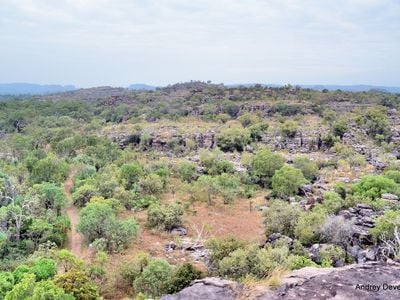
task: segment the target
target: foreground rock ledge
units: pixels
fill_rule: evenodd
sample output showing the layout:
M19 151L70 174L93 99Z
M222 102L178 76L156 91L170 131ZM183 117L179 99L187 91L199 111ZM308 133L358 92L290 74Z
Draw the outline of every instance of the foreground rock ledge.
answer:
M245 287L238 283L218 278L206 278L194 281L192 285L175 295L167 295L161 298L163 300L200 300L206 299L210 300L251 299L264 300L287 299L293 299L297 300L304 299L310 300L317 299L337 299L341 300L354 299L400 299L400 264L392 262L387 263L375 262L370 263L349 265L341 268L317 268L309 267L294 271L285 277L282 281L282 286L277 289L271 289L265 286Z

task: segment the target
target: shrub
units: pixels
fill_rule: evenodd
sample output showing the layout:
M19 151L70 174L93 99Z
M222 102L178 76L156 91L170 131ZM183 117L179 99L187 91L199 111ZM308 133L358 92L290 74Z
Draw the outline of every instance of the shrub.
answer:
M296 134L298 129L298 126L296 122L291 120L287 120L281 125L280 129L281 133L284 137L291 138L295 137Z
M244 248L244 242L236 239L237 238L231 237L225 237L227 238L219 239L215 238L209 239L206 243L206 247L211 250L209 251L211 252L209 257L210 263L213 267L216 267L221 260L226 257L232 252L240 248Z
M342 208L344 204L344 200L335 192L328 191L323 194L323 205L327 212L328 213L334 214L338 212Z
M122 165L122 166L120 170L120 177L121 179L124 184L125 188L130 189L131 189L134 184L139 182L140 177L142 176L143 172L141 165L138 163L130 163Z
M353 222L345 219L341 216L328 216L325 222L321 228L321 233L322 237L325 241L342 247L346 249L350 242L354 232L353 227Z
M267 132L269 126L268 125L266 122L261 122L263 123L258 123L253 125L249 127L250 135L251 139L254 141L260 141L265 133Z
M161 176L158 175L154 173L150 173L150 174L140 180L140 185L145 193L152 195L158 195L162 192L164 187L164 183L161 177Z
M15 300L28 299L32 297L33 291L35 284L35 276L34 274L26 273L22 278L20 282L14 286L13 286L12 290L9 290L6 294L4 299L7 300Z
M253 273L259 278L264 278L271 274L277 267L281 267L287 265L287 259L289 255L289 251L288 247L282 246L284 247L274 247L268 246L260 250L257 254L256 258L256 262Z
M99 297L98 293L97 286L91 282L90 278L83 272L75 270L71 270L63 274L57 275L54 280L54 283L59 287L63 289L66 293L71 294L77 299L93 300L97 300Z
M57 286L56 286L54 282L50 280L45 280L47 281L42 281L35 284L35 286L33 290L32 298L29 299L36 300L73 300L76 298L75 297L71 295L67 295L63 289Z
M182 161L178 163L177 167L177 171L178 175L182 180L187 182L189 183L196 178L196 165L193 163L185 161Z
M374 200L380 197L382 193L392 193L400 195L399 189L397 185L393 179L388 178L381 175L367 175L363 177L358 183L353 186L353 194L358 197L367 198Z
M183 222L182 218L183 214L183 209L181 205L177 203L172 203L167 205L163 206L156 204L152 204L149 208L147 212L147 226L151 228L157 228L163 230L170 231L176 227L182 226Z
M281 155L272 153L270 150L261 150L254 156L251 165L251 172L258 182L265 186L269 184L273 175L274 175L275 171L283 167L284 163L284 159Z
M137 253L132 261L123 264L120 271L123 278L127 281L132 284L135 279L140 276L144 269L148 264L150 260L150 256L146 253L144 252L141 252Z
M226 151L234 151L234 150L242 152L247 144L250 142L250 134L249 130L236 126L223 129L216 135L216 141L221 150Z
M271 201L269 207L263 212L264 220L265 232L267 236L274 233L280 233L292 237L294 236L294 229L300 215L300 207L292 205L284 201L279 200Z
M299 269L306 267L315 267L318 265L309 258L304 256L294 255L290 255L288 258L287 265L290 270L294 270Z
M106 248L109 252L121 251L120 250L128 245L138 235L139 227L137 223L134 219L130 219L121 221L116 219L115 212L108 203L94 202L89 204L81 210L80 217L80 221L78 225L78 230L83 233L90 243L99 240L103 240Z
M391 179L397 183L398 184L400 184L400 171L396 170L388 170L384 172L383 176L387 178Z
M60 184L64 182L68 175L68 165L63 161L59 159L54 155L50 155L45 158L40 160L35 163L32 170L31 179L33 183L51 182Z
M232 202L237 194L240 183L238 178L236 176L224 173L220 175L215 178L217 186L217 188L219 192L222 196L224 200L224 204L227 204Z
M324 244L320 250L319 253L319 262L325 266L332 266L335 262L340 261L345 261L345 252L341 247L330 244Z
M348 129L348 127L346 121L342 119L342 120L335 121L332 125L332 133L336 136L338 136L341 140Z
M33 274L35 274L37 280L39 281L48 279L53 277L57 272L57 266L55 261L51 259L46 258L42 258L37 261L36 261L31 270Z
M12 290L14 286L14 278L12 273L8 272L0 272L0 299L4 299L5 296L7 292Z
M82 207L84 207L89 201L92 197L98 194L98 193L97 189L93 186L88 184L85 184L77 189L72 195L72 198L75 206Z
M395 228L399 228L400 226L400 211L387 210L383 215L376 218L375 223L375 227L371 228L369 232L371 234L375 241L378 241L382 239L392 239L394 238Z
M302 244L309 245L318 242L320 238L320 228L324 223L326 219L326 213L322 210L315 210L310 212L304 213L300 216L297 223L295 227L295 235L299 240Z
M259 246L258 248L257 245L251 245L245 248L240 248L230 253L225 257L218 263L218 272L220 276L227 277L235 279L239 279L249 274L252 274L254 271L256 261L256 257L259 250Z
M16 267L13 272L13 276L15 280L15 283L19 283L24 275L24 274L28 273L32 273L32 271L30 267L24 264L21 264Z
M169 293L173 294L178 292L190 285L194 280L199 279L202 277L202 272L201 272L194 267L191 263L185 263L181 265L180 265L174 270L170 279L168 282L168 293Z
M272 178L272 189L275 196L281 197L285 197L292 196L298 193L300 187L306 183L307 181L300 170L289 166L284 166L276 172Z
M311 181L316 179L318 172L318 167L317 163L312 161L308 158L304 156L299 156L294 159L293 166L298 169L301 170L303 174L306 179Z
M150 261L143 271L140 276L135 279L133 283L133 286L136 292L141 292L150 297L159 297L167 292L168 288L168 283L171 277L172 268L168 262L162 259L155 259Z

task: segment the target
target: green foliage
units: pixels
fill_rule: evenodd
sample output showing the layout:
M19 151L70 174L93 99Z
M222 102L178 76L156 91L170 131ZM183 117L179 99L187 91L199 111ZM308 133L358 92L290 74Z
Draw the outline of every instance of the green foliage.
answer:
M269 184L275 172L283 167L284 163L284 159L281 155L273 153L269 150L261 150L254 156L251 165L251 172L258 182L265 186Z
M139 277L136 278L133 283L133 286L136 292L141 292L150 297L159 297L164 294L168 291L168 284L171 277L172 268L168 262L162 259L155 259L150 261L146 267L143 270Z
M7 300L14 300L29 299L32 297L34 288L35 286L35 276L36 275L27 273L23 277L19 283L14 286L12 290L7 292L6 295L4 299Z
M397 183L398 184L400 184L400 171L396 170L388 170L383 173L384 178L385 177L391 179Z
M342 120L335 121L332 125L332 133L336 136L338 136L341 140L348 129L347 123L345 120L341 119Z
M30 266L24 264L20 264L14 269L13 273L12 273L15 280L15 283L19 283L23 277L25 273L32 273L31 267L28 267Z
M177 171L178 175L182 180L187 182L190 183L194 178L195 180L196 170L196 165L193 163L186 161L182 161L178 163L177 167Z
M60 184L64 182L68 175L68 165L63 161L54 156L55 155L50 155L45 158L38 161L33 165L31 176L31 181L34 183L51 182Z
M151 258L150 257L147 253L143 252L138 252L135 256L133 260L123 264L120 271L122 276L125 280L131 284L132 284L134 280L140 276L144 269L148 264Z
M392 193L398 195L400 195L399 187L393 179L388 178L381 175L367 175L362 177L360 181L354 185L352 190L354 195L363 198L368 198L372 200L375 200L380 197L382 193Z
M250 134L251 139L254 141L261 141L261 140L263 136L267 131L269 126L266 122L262 122L250 126L249 128Z
M72 194L72 198L75 206L82 207L84 207L89 201L92 197L98 194L98 193L97 189L93 186L88 184L85 184L80 187Z
M340 195L335 192L329 191L328 191L323 194L323 206L327 212L327 213L334 214L338 212L342 208L344 204L344 200L340 196Z
M317 264L314 262L309 258L304 256L295 255L291 255L288 257L288 261L287 264L289 269L291 270L295 270L300 269L306 267L317 267Z
M373 108L368 108L361 118L361 122L366 129L368 133L372 138L376 138L378 136L382 136L386 141L390 135L390 123L388 118L386 114L386 110L381 107L375 107Z
M170 231L176 227L182 226L183 222L182 218L183 214L183 210L182 206L178 203L172 203L163 206L157 205L159 204L154 204L150 206L147 212L147 221L146 225L151 228L157 228L161 230Z
M298 206L292 205L287 202L279 200L275 200L270 202L269 207L263 212L264 220L265 232L267 236L276 233L280 233L287 236L292 237L294 236L294 229L300 215L300 210Z
M244 247L244 242L236 239L237 238L231 237L225 237L227 238L219 239L213 238L208 240L206 243L206 247L211 251L209 258L210 264L214 266L217 266L220 261L224 258L226 257L232 252L236 250Z
M345 262L345 251L340 247L335 245L329 244L324 244L320 250L319 253L319 262L325 264L331 265L336 262L339 261Z
M67 295L62 288L56 286L54 282L50 280L45 280L47 281L42 281L35 284L33 291L32 298L31 296L30 300L73 300L76 298L75 297L71 295Z
M94 202L89 204L84 208L83 208L80 214L80 221L78 225L78 230L83 233L90 243L99 240L103 240L107 251L112 252L119 252L128 245L131 241L137 237L139 231L139 227L137 223L134 219L129 219L121 221L116 218L115 212L108 203Z
M375 223L375 227L371 228L369 231L375 241L384 240L389 240L394 238L395 232L400 226L400 211L387 210L383 215L376 218Z
M190 285L194 280L199 279L201 278L202 274L202 273L198 270L190 263L184 263L184 264L177 266L173 272L172 273L170 280L168 282L168 293L174 294L180 291Z
M281 169L277 170L272 178L272 189L275 196L282 197L287 197L295 195L298 193L300 187L306 183L307 181L300 170L289 166L283 166Z
M300 216L294 230L295 235L302 244L306 245L310 245L319 241L320 239L320 228L324 223L326 219L326 215L324 210L318 210L314 209L314 210L310 212L304 213Z
M52 259L44 258L42 258L35 262L35 263L31 269L32 273L35 274L37 280L39 281L48 279L53 277L57 272L57 267L56 262Z
M43 182L45 183L34 185L34 188L38 194L40 203L42 207L46 210L51 209L56 211L58 215L61 213L61 209L66 206L66 199L63 190L60 186L56 185L53 183Z
M141 176L142 176L143 172L141 165L138 163L130 163L122 165L122 166L120 170L120 177L126 189L131 189L134 184L138 183Z
M0 299L4 299L5 296L7 292L13 289L14 285L14 278L12 273L8 272L0 272Z
M301 170L305 178L310 181L315 180L318 174L318 167L317 163L304 156L299 156L295 158L293 162L293 166L297 169Z
M224 151L233 151L235 150L240 152L244 150L245 146L250 142L250 133L248 129L242 128L238 126L233 126L228 128L222 129L216 136L216 141L218 146Z
M218 191L222 196L224 200L224 204L227 204L232 203L239 190L238 190L240 183L238 177L236 176L224 173L220 175L215 178L217 186Z
M289 120L287 120L282 124L280 128L281 134L285 137L290 138L294 138L298 130L298 125L295 121Z
M164 188L164 183L162 177L157 174L153 173L150 173L150 174L140 180L140 185L143 191L148 194L153 195L157 195L161 194Z
M67 294L72 294L76 299L95 300L99 299L98 290L96 285L92 283L88 275L81 271L76 270L72 270L63 274L57 275L54 280L55 284L59 287L63 289Z

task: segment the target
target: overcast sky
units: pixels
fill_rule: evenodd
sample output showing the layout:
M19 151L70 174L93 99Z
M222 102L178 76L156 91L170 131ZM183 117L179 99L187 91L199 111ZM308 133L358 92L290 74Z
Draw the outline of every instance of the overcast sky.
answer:
M104 85L124 86L134 83L144 83L160 85L191 80L211 80L217 83L249 83L336 84L367 84L400 86L400 0L152 0L0 0L0 83L17 82L72 84L81 87Z

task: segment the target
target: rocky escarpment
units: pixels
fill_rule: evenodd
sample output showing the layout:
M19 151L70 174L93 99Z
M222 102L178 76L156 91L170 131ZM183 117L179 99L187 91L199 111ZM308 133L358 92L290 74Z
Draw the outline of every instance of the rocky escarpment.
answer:
M207 278L200 280L194 281L191 286L174 295L166 295L160 299L164 300L197 300L210 299L221 300L242 299L265 300L291 300L306 299L310 300L331 299L363 299L361 300L378 299L388 300L395 299L399 299L400 293L400 264L393 262L384 263L378 262L350 265L340 268L320 268L308 267L294 271L284 278L280 287L276 289L272 289L265 286L258 286L246 287L238 283L217 278Z

